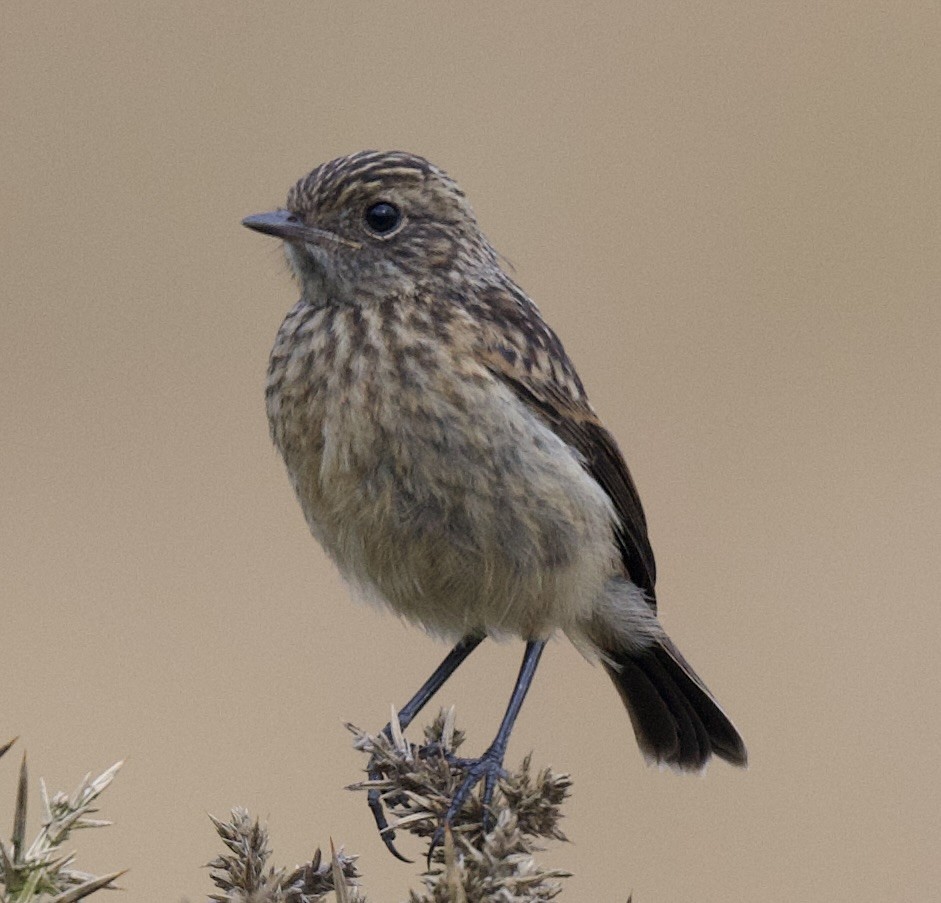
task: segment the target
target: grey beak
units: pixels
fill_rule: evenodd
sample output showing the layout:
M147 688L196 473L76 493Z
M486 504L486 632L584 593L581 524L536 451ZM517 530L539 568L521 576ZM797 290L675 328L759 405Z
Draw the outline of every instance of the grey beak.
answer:
M249 216L242 220L242 224L250 229L286 240L303 241L305 236L309 238L309 230L295 215L285 210L278 210Z
M328 231L309 226L288 210L277 210L270 212L248 216L241 221L243 225L258 232L280 238L285 241L297 243L315 243L326 241L358 250L363 246L359 243Z

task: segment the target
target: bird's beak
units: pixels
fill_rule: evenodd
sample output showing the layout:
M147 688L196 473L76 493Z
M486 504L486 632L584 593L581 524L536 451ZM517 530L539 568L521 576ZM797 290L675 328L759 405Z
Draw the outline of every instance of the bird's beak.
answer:
M293 243L317 243L324 240L349 246L358 249L361 245L327 231L309 226L288 210L277 210L249 216L242 220L243 225L258 232L280 238L285 241Z
M278 210L249 216L241 221L244 226L259 232L281 238L288 241L302 241L306 238L307 228L295 215L285 210Z

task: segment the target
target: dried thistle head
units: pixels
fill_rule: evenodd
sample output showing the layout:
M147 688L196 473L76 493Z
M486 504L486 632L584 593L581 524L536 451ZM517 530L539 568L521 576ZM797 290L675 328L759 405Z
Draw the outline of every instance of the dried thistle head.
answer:
M467 900L483 903L533 903L554 898L561 890L558 880L568 873L540 868L532 857L544 840L566 840L559 826L562 805L572 785L569 776L544 769L533 775L530 756L526 756L518 769L501 777L491 807L496 823L492 831L483 832L483 809L479 794L472 794L459 812L443 846L432 851L433 868L424 878L426 892L422 895L411 894L410 903L459 900L458 887ZM355 747L371 755L367 771L380 776L351 786L353 790L379 789L393 830L405 830L429 843L464 776L463 764L454 755L464 737L455 727L453 709L441 712L425 733L426 744L420 747L406 742L400 733L372 736L352 726Z
M209 899L221 903L317 903L334 892L338 903L365 903L355 884L359 876L355 863L356 857L345 854L343 850L333 851L330 861L324 861L319 848L310 861L293 869L266 867L271 854L266 827L242 808L234 808L228 822L209 816L230 853L221 855L207 865L212 870L211 879L220 892L210 895Z

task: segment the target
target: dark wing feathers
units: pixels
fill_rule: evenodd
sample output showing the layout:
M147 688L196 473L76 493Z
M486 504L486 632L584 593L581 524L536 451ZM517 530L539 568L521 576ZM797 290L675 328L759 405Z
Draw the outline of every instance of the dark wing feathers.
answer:
M615 528L616 540L628 578L645 592L652 608L656 609L655 590L656 573L654 556L648 539L646 520L636 488L616 442L600 422L580 391L576 393L559 382L552 373L536 372L535 368L527 370L510 362L512 358L497 348L486 354L486 364L491 373L503 382L561 438L578 453L585 469L599 484L611 499L619 520ZM565 359L565 370L571 370L571 364ZM564 353L559 345L554 351Z

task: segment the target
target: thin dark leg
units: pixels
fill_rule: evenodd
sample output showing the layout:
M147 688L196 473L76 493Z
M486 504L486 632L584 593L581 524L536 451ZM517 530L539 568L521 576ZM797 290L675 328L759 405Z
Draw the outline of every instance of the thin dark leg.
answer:
M457 669L482 641L484 636L470 636L460 640L423 685L398 713L399 727L404 730ZM387 725L386 730L387 736L391 736L391 727Z
M485 637L475 635L466 637L459 641L423 685L398 713L399 728L403 730L410 724L421 710ZM368 804L373 814L378 830L388 850L397 858L406 862L411 862L400 854L394 846L394 831L389 830L388 822L384 814L379 791L374 789L368 792ZM387 724L383 732L390 740L392 735L391 724ZM370 773L369 778L376 777Z
M482 799L484 814L484 831L488 830L489 813L488 808L500 773L508 741L523 702L531 685L539 661L546 644L545 640L527 642L522 664L505 714L493 743L480 758L469 768L467 776L453 798L442 824L435 833L428 854L429 868L434 848L442 842L445 828L452 822L475 785L484 778L484 789Z
M507 709L491 749L499 751L502 759L512 730L524 700L530 687L539 661L547 641L527 641L522 663Z

